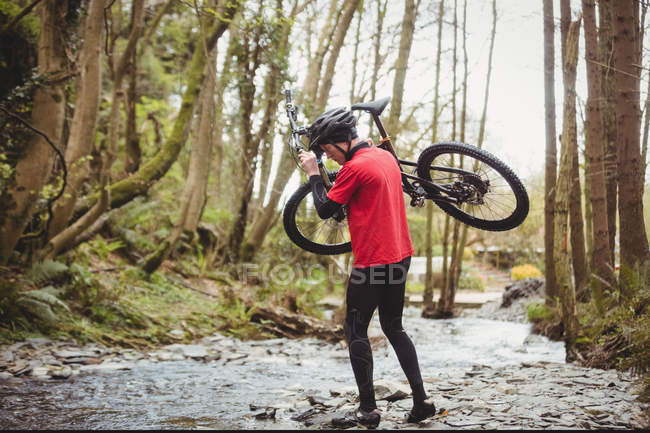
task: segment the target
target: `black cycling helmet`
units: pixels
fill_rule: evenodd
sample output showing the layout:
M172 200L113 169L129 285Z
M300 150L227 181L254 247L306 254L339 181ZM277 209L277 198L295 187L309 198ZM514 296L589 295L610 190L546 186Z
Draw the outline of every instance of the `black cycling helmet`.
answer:
M349 111L344 108L340 107L325 112L318 116L309 128L310 143L309 148L311 150L320 151L319 146L323 144L334 143L346 141L349 142L358 136L356 126L357 118Z

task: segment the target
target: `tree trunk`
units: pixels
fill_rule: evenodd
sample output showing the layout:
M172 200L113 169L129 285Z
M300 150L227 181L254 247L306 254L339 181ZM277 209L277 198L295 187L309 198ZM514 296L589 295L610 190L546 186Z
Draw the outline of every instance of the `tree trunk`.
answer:
M434 284L432 266L432 250L433 202L427 202L426 233L427 238L425 246L426 250L426 258L425 287L423 295L422 315L426 317L432 315L435 309L433 301L434 291ZM436 53L436 62L434 82L434 106L431 126L432 132L432 144L437 141L438 120L439 112L439 97L440 71L442 47L442 30L444 14L444 0L441 0L439 5L438 16L437 46ZM443 242L446 242L446 231L443 236ZM443 276L445 270L443 265Z
M53 78L49 83L36 89L32 105L31 125L46 135L56 146L60 147L64 122L66 99L64 90L65 82L60 78L66 71L66 58L61 20L67 9L67 2L63 1L55 2L51 1L43 3L40 7L40 34L38 42L38 74ZM26 143L21 158L16 165L14 186L7 191L6 200L0 213L0 266L7 264L24 230L31 218L42 188L48 180L53 166L54 150L41 134L34 134Z
M251 260L261 245L267 233L275 223L279 215L277 209L279 200L286 186L289 179L293 174L295 170L293 159L289 154L286 144L282 149L277 173L273 183L268 203L255 220L242 250L243 254L242 259ZM312 66L318 63L318 59L314 59L310 62L310 69L302 86L303 92L296 94L296 104L303 108L303 112L306 116L323 110L325 102L321 105L312 101L317 101L317 97L320 93L320 100L327 101L330 89L326 89L319 84L321 79L319 75L312 75L321 69L312 69ZM329 54L330 64L336 64L336 59L340 54L340 46L329 44L324 44L317 52L315 56L325 56ZM326 27L319 40L324 41L331 29ZM288 22L283 33L288 38L291 30ZM336 31L346 33L349 27L349 21L347 27L338 27ZM289 48L288 39L283 39L280 46ZM298 10L295 2L290 16L295 16Z
M332 85L332 80L335 73L335 69L341 48L355 12L360 4L360 0L346 0L342 18L337 27L331 50L325 70L322 76L322 82L319 89L318 107L325 107L327 103Z
M381 38L383 30L388 0L376 0L377 10L377 16L376 31L373 37L373 67L370 82L370 88L371 100L375 100L377 96L376 94L379 71L382 63L383 57L381 53ZM368 120L369 130L369 134L373 135L374 121L371 116Z
M137 131L136 118L137 88L137 56L134 50L129 63L128 74L128 87L125 100L126 114L125 154L124 163L124 172L130 174L134 172L139 168L141 160L141 153L139 135Z
M212 28L205 47L201 44L196 45L187 76L186 86L179 111L171 133L158 154L147 163L143 164L137 172L126 178L110 185L111 198L110 203L110 208L117 208L127 203L136 197L145 194L151 186L164 176L175 161L187 138L195 103L202 83L204 68L206 62L205 49L210 51L228 27L228 22L244 2L226 2L228 5L222 15L225 20L218 20ZM99 196L95 194L88 197L88 201L77 208L75 214L86 212Z
M605 144L605 176L607 203L607 212L610 258L612 264L616 263L615 253L616 249L617 217L617 203L618 199L617 182L616 120L616 114L614 92L613 35L611 15L611 8L612 0L598 0L599 23L598 27L599 47L599 58L601 66L601 111L603 118L603 125Z
M101 55L104 25L103 21L105 1L93 1L90 6L84 25L84 38L79 57L79 78L73 118L70 127L70 132L65 153L65 159L68 167L67 182L63 195L57 202L53 208L53 218L50 224L50 239L62 231L66 226L72 215L81 185L88 176L89 166L88 159L93 147L99 105L102 69Z
M571 143L572 158L570 193L569 205L570 221L570 229L571 247L573 270L576 292L580 293L585 287L587 283L587 267L585 247L584 224L584 218L582 212L582 195L580 183L579 168L579 157L577 139Z
M623 288L629 288L631 282L625 278L625 274L648 258L648 244L643 215L643 180L641 176L640 145L640 88L637 23L638 13L638 2L634 0L618 0L612 3L612 15L614 42L613 60L616 68L614 74L617 130L616 143L617 148L619 203L621 280Z
M137 42L140 36L144 12L144 0L133 0L133 23L127 44L122 54L113 64L113 85L110 114L109 115L108 142L103 157L100 178L99 199L82 218L50 240L44 252L50 257L67 248L82 231L86 229L109 208L111 198L109 186L111 178L111 169L117 155L120 124L120 101L123 95L122 82L125 75L129 60L135 51ZM115 51L110 58L115 58Z
M462 93L462 102L460 124L460 141L465 142L466 124L467 96L468 64L466 41L466 28L467 6L467 1L465 0L463 8L463 42L464 64L464 69ZM455 287L459 287L459 282L463 264L464 252L467 242L468 232L469 226L463 225L461 229L461 233L457 250L456 256L454 257L455 263L452 263L452 276L454 280ZM482 147L482 139L477 144L478 147Z
M414 29L420 0L405 0L405 7L401 30L400 43L397 59L395 65L395 72L389 117L386 123L386 130L394 138L399 134L400 124L399 120L401 115L402 103L405 81L413 38Z
M562 153L556 193L554 222L555 226L555 234L554 247L556 255L555 262L555 267L562 313L562 322L564 326L566 357L567 362L573 361L575 357L575 343L577 335L577 319L575 291L571 280L568 223L570 186L571 180L572 141L577 139L574 125L576 121L575 102L576 98L575 87L579 31L580 20L572 23L568 32L565 56L563 65L564 83L564 108L562 142Z
M578 294L584 287L586 283L586 260L584 234L581 199L581 193L579 173L579 162L578 155L577 139L569 142L572 155L570 159L571 163L569 202L569 216L571 248L575 289ZM571 20L571 9L569 0L561 0L561 20L562 42L562 59L566 63L568 31ZM575 119L572 124L568 125L572 130L572 136L577 137ZM575 108L575 96L572 103ZM566 131L566 125L563 125L563 130Z
M191 237L196 230L202 213L205 202L212 148L212 122L214 118L214 94L216 77L214 73L214 65L216 61L216 46L209 57L209 62L206 66L205 77L202 85L199 99L200 109L200 114L197 120L198 127L192 141L189 170L184 190L180 199L180 209L179 216L170 235L157 249L145 259L142 268L148 273L154 272L173 252L183 233L188 233Z
M445 284L442 291L438 305L438 311L443 317L448 316L453 316L454 312L454 303L456 291L458 286L457 281L456 274L459 270L458 255L458 251L460 239L460 221L454 219L451 242L451 259L446 273L443 277ZM454 31L452 79L453 84L452 87L452 131L451 140L456 141L456 83L457 79L456 75L457 57L457 1L454 0L454 14L453 23ZM448 261L446 253L443 260ZM460 162L462 166L462 156Z
M355 30L355 36L353 54L351 65L351 80L349 101L351 105L357 102L362 102L361 100L357 100L359 93L356 92L356 86L358 78L359 60L359 49L361 41L361 36L362 22L364 7L363 2L360 5L360 10L357 16L357 22Z
M610 286L613 281L612 253L609 248L609 239L607 215L607 194L605 182L604 153L605 139L600 105L601 97L601 79L599 62L597 32L595 14L595 0L582 0L585 36L585 56L587 73L588 91L585 126L586 136L585 142L590 190L590 196L593 219L592 229L594 245L592 259L592 273L598 278L591 278L592 297L600 313L604 312L603 295L603 289Z
M545 166L545 191L544 232L546 305L552 305L558 293L555 273L553 244L554 240L554 213L555 191L557 171L556 122L555 109L555 84L554 73L555 65L553 0L544 0L543 8L544 12L544 77L545 99L545 123L546 143Z

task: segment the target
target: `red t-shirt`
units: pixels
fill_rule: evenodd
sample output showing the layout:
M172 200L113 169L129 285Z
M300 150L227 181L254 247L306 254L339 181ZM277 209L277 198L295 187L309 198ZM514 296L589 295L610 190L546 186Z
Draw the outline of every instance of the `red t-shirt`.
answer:
M340 204L347 204L348 210L347 215L353 253L355 257L354 267L367 267L395 263L413 254L414 250L412 244L407 220L401 180L401 173L396 160L389 152L371 145L357 150L349 161L342 166L331 189L328 193L328 198Z

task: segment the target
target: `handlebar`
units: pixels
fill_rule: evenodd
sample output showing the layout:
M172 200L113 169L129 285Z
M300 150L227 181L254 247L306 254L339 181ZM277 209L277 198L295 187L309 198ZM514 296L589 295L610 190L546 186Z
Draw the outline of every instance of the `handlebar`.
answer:
M303 126L298 126L296 123L297 117L297 113L296 106L292 103L291 90L287 88L284 92L285 96L285 107L288 119L290 124L291 130L291 140L290 145L294 151L299 152L304 150L300 143L300 136L309 134L307 128Z
M297 116L297 110L292 101L290 89L284 90L285 100L285 108L291 129L291 133L289 145L292 155L297 165L302 169L300 163L296 160L295 155L300 153L306 150L301 143L300 138L301 135L305 135L309 136L308 128L304 126L299 126L296 124ZM332 183L318 153L317 154L319 170L323 178L326 188L331 187Z

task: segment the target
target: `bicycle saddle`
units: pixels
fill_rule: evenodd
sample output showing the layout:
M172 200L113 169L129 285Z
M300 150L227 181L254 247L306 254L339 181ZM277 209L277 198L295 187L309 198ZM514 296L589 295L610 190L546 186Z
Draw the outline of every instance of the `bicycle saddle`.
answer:
M356 103L351 106L351 110L363 110L375 115L379 116L383 111L388 104L391 98L390 97L386 97L375 101L369 102Z

